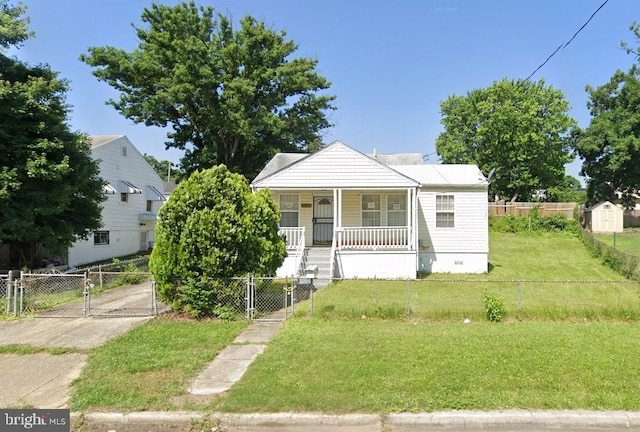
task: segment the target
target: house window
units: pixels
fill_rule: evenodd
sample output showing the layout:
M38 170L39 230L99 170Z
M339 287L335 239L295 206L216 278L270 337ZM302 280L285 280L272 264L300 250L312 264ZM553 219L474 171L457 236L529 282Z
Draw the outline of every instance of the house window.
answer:
M452 228L455 226L454 221L454 195L436 195L436 228Z
M362 202L361 206L362 222L362 226L381 226L381 215L380 194L363 194L361 198Z
M127 148L126 146L122 146L121 151L122 156L126 157L127 155Z
M120 193L120 201L123 202L128 202L128 194L126 193Z
M407 196L402 194L389 194L387 197L387 226L407 226Z
M109 231L95 231L94 234L94 245L109 245Z
M280 202L280 208L281 216L280 227L299 227L299 195L295 194L281 194L279 198Z
M152 212L153 206L153 201L151 200L147 200L146 203L146 211L148 212Z

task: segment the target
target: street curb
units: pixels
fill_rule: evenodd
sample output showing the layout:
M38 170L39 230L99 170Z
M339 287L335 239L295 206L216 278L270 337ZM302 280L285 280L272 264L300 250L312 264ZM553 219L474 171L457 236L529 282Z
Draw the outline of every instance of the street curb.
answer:
M640 412L614 411L546 411L507 410L503 411L450 411L412 414L408 413L382 415L374 414L354 414L336 415L305 413L267 413L235 414L209 413L208 417L219 420L222 427L248 428L262 426L274 428L280 426L290 428L319 427L348 429L363 428L373 431L389 430L406 432L413 431L441 430L445 428L478 429L493 429L535 426L553 428L598 428L635 429L640 428ZM71 417L74 423L81 419L83 424L90 426L132 426L136 425L189 426L193 421L204 420L208 415L198 412L181 411L171 412L151 412L113 413L72 413Z
M474 428L496 428L514 426L536 426L562 428L592 428L596 427L605 428L631 428L640 427L640 412L608 411L587 411L583 410L569 411L554 411L504 410L506 411L453 411L413 414L403 413L383 416L385 426L393 430L403 431L422 430L426 427L437 428L449 427Z

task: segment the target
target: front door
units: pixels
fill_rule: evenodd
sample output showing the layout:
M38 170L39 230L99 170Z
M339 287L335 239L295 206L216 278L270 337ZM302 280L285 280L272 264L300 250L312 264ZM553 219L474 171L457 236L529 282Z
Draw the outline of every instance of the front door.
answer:
M332 243L333 235L333 197L323 196L314 196L313 215L313 245L329 245Z
M146 251L148 248L148 232L146 231L141 231L140 234L140 251Z

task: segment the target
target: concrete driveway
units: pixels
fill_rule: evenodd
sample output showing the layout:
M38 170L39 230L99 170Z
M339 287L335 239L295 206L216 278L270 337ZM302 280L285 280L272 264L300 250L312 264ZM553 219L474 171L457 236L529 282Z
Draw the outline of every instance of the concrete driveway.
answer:
M69 397L68 387L74 379L78 377L85 363L87 355L82 353L55 355L41 353L29 355L0 354L0 407L66 408ZM98 346L151 319L151 316L137 317L127 317L115 316L100 318L96 317L82 318L24 318L0 321L0 346L14 345L27 345L41 347L68 347L80 350L87 350ZM115 295L122 300L122 304L126 304L126 298L134 287L124 287L110 292L111 300Z

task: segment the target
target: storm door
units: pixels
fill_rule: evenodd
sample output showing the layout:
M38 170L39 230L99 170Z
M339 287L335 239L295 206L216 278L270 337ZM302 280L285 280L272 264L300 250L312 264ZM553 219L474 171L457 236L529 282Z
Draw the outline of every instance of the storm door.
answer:
M313 213L313 245L331 245L333 237L333 197L321 196L314 196Z

